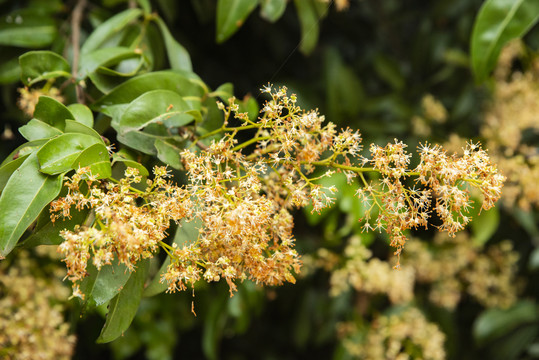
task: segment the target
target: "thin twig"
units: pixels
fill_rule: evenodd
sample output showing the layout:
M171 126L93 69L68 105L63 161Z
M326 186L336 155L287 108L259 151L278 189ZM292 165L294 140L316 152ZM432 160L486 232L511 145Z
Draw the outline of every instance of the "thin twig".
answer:
M194 133L191 132L184 128L181 128L181 126L178 130L180 134L180 135L185 136L190 140L194 142L196 146L197 146L202 150L206 151L209 147L204 144L200 141L197 140Z
M87 0L78 0L78 1L73 11L71 21L71 27L72 31L71 42L73 51L73 55L72 74L73 78L76 83L76 89L77 101L80 103L84 103L84 96L82 87L77 81L79 60L80 54L80 48L79 44L80 40L80 28L84 9L87 3Z

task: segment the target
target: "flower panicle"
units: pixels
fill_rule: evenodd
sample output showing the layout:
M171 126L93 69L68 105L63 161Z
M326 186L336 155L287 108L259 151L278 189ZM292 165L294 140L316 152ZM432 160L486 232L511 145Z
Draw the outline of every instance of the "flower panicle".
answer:
M80 169L64 183L69 193L51 204L52 219L71 217L70 210L73 205L79 210L90 209L96 215L93 224L80 226L72 231L64 230L61 234L65 241L58 250L65 256L69 279L76 283L86 276L86 267L90 258L97 269L118 260L132 270L141 259L152 257L162 247L172 260L160 280L167 284L169 292L181 291L201 280L209 282L225 280L229 286L231 295L237 290L237 283L249 279L259 284L272 285L294 282L302 264L294 245L292 209L310 206L312 211L319 213L337 201L338 189L331 179L335 173L344 173L348 185L359 180L358 201L364 202L364 230L386 231L398 257L406 244L408 230L428 227L433 213L442 221L438 228L453 235L471 220L468 211L472 205L468 188L478 188L484 197L482 208L487 210L499 199L504 178L478 144L469 143L461 157L448 155L439 145L422 144L418 149L420 160L416 168L410 169L411 156L402 141L397 140L382 147L372 144L367 151L363 148L361 133L349 128L339 130L316 111L304 111L297 104L297 96L288 94L285 87L274 90L269 85L261 91L270 95L256 120L239 111L239 107L232 98L227 106L219 105L225 115L225 121L221 128L199 137L200 150L185 149L180 154L188 182L181 186L173 184L169 171L164 167L155 167L153 180L146 180L146 190L139 190L142 177L136 169L129 168L121 181L99 180L86 168ZM194 221L198 226L198 236L182 246L166 243L170 221L182 224ZM252 132L252 137L248 140L238 136L243 130ZM380 174L378 179L369 180L366 173ZM206 141L209 137L221 133L220 140Z

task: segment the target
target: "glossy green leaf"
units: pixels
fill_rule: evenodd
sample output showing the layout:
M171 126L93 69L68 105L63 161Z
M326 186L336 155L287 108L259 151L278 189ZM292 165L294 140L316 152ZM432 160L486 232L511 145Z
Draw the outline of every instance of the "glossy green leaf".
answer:
M73 169L73 163L83 151L93 145L102 142L91 135L76 133L66 133L55 138L49 141L37 152L37 156L40 166L39 170L46 174L52 175L66 172Z
M217 97L221 98L224 102L228 104L228 100L234 96L234 91L233 84L231 83L225 83L221 85L217 88L217 89L209 94L209 96L213 97Z
M0 165L0 167L20 157L31 154L32 152L36 151L41 148L41 146L45 144L49 139L42 139L40 140L36 140L25 143L21 145L14 150L4 159Z
M190 96L203 97L204 91L200 84L201 80L196 74L184 71L161 71L140 75L125 82L100 99L94 104L95 108L100 110L106 107L129 103L138 97L152 90L170 90L176 92L180 95L185 96Z
M132 273L129 279L119 294L110 301L109 308L105 324L96 343L106 343L114 340L123 334L128 328L136 314L142 295L144 288L144 283L147 275L149 259L138 262L136 271Z
M81 104L72 104L67 107L69 110L73 115L76 121L90 128L92 128L94 123L93 114L91 110L85 105Z
M16 159L13 160L5 163L4 165L0 166L0 192L2 192L9 179L16 169L18 169L20 166L29 155L28 153L27 155L21 156Z
M487 0L483 4L476 18L472 34L471 43L471 58L472 68L477 82L483 82L496 65L499 54L503 46L510 40L524 36L539 20L539 2L535 0Z
M157 17L155 20L162 34L166 49L171 69L176 70L183 70L192 71L192 66L190 57L187 51L179 42L174 39L165 23L161 18Z
M215 99L208 97L203 103L203 108L206 110L204 116L202 123L197 125L197 132L202 135L217 129L223 125L223 112L218 109ZM213 138L219 138L218 137Z
M153 123L161 123L170 118L178 119L174 126L182 126L192 121L193 117L185 113L190 108L178 93L168 90L154 90L145 93L131 102L115 126L122 135L128 132L140 130Z
M128 9L112 17L97 27L85 41L81 48L81 55L87 54L101 47L108 39L116 34L128 25L132 21L139 17L143 12L139 9Z
M118 134L117 138L119 142L131 148L139 151L146 154L151 155L157 155L157 151L154 145L156 140L161 139L165 141L166 137L137 131L133 131L122 134Z
M71 68L67 61L61 56L51 51L32 51L24 54L19 57L19 62L21 70L20 78L25 85L30 86L40 81L50 79L61 77L71 78Z
M127 80L122 77L106 75L99 70L90 74L89 73L89 78L99 91L104 94L108 93L112 90Z
M217 43L222 43L233 35L243 24L245 20L258 4L258 0L218 0L217 9L217 18L216 39Z
M273 23L280 19L286 9L287 1L285 0L260 0L261 7L260 12L261 17Z
M75 133L84 134L92 136L97 139L105 146L105 142L103 140L103 139L99 133L93 129L94 128L89 127L81 122L73 120L66 120L66 124L64 132L67 133Z
M472 242L476 245L481 246L485 244L491 237L495 233L498 228L500 220L499 208L495 207L488 210L487 211L483 210L480 215L473 218L470 224L472 232Z
M48 139L62 134L63 132L56 128L40 120L32 119L27 124L23 126L18 129L22 136L29 141L32 141L40 139Z
M537 306L534 302L522 300L510 308L505 310L501 309L489 309L484 311L475 322L473 329L473 334L476 341L480 346L486 343L497 339L526 324L535 323L539 320L539 312Z
M111 265L103 265L98 271L91 258L88 262L87 270L89 275L83 279L80 285L80 290L85 296L86 306L93 307L100 306L113 298L120 292L129 279L131 274L126 266L118 262L117 259L113 259Z
M0 65L0 84L7 84L16 82L20 80L21 74L21 67L20 69L18 58L14 58L6 61L3 61Z
M45 206L57 197L61 189L62 185L63 176L48 176L39 172L39 167L36 153L32 153L25 160L19 168L15 170L9 179L0 197L0 239L0 257L4 257L9 254L25 231L38 216Z
M199 229L201 226L201 221L197 219L189 222L182 220L180 225L177 227L173 242L177 244L179 248L194 242L198 239ZM170 257L167 256L159 270L145 289L143 295L146 297L150 297L159 294L166 290L168 286L166 282L161 282L161 275L165 273L170 263Z
M15 14L4 16L0 22L0 45L13 46L29 48L38 48L50 45L57 35L57 27L54 20L49 17L32 14Z
M117 64L124 60L132 58L140 58L141 54L132 49L125 47L112 47L106 48L98 49L86 54L81 58L80 63L78 76L81 80L94 72L99 68L103 66L108 66Z
M173 144L168 141L164 141L160 139L157 139L154 145L157 151L157 155L158 159L176 169L183 169L179 153L182 149Z
M122 59L118 62L111 62L110 65L101 66L95 71L103 75L114 77L123 77L125 78L134 76L138 73L147 70L148 66L149 66L146 58L144 55L140 56L135 56L138 55L135 51L132 56L126 59ZM111 65L114 68L110 68Z
M109 178L112 173L110 158L108 154L108 151L105 145L101 143L99 143L91 146L82 151L72 164L71 167L75 169L83 167L89 167L92 174L96 176L98 179Z
M73 114L69 111L67 107L54 98L46 96L41 96L36 106L34 113L34 118L35 118L53 126L63 131L65 127L65 120L70 119L74 120L75 118Z

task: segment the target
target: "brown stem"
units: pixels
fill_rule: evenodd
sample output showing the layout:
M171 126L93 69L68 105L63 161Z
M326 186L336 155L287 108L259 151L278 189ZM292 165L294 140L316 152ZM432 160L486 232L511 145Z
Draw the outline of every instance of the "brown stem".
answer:
M78 0L78 1L73 11L71 19L71 26L72 32L71 41L73 53L72 75L76 85L76 89L77 101L80 103L84 103L84 96L82 86L78 83L77 79L78 73L78 68L80 53L80 48L79 44L80 40L80 28L84 9L87 3L87 0Z

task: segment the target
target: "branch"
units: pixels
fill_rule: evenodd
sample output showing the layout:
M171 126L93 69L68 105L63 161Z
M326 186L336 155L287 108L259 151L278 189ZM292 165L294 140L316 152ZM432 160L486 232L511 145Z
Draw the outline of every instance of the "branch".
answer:
M84 9L87 3L87 0L78 0L78 1L73 11L71 21L71 26L72 32L71 37L71 41L73 52L72 77L73 76L76 85L76 89L77 101L80 103L84 103L84 96L82 86L77 82L79 60L80 54L80 48L79 44L80 40L80 28Z

